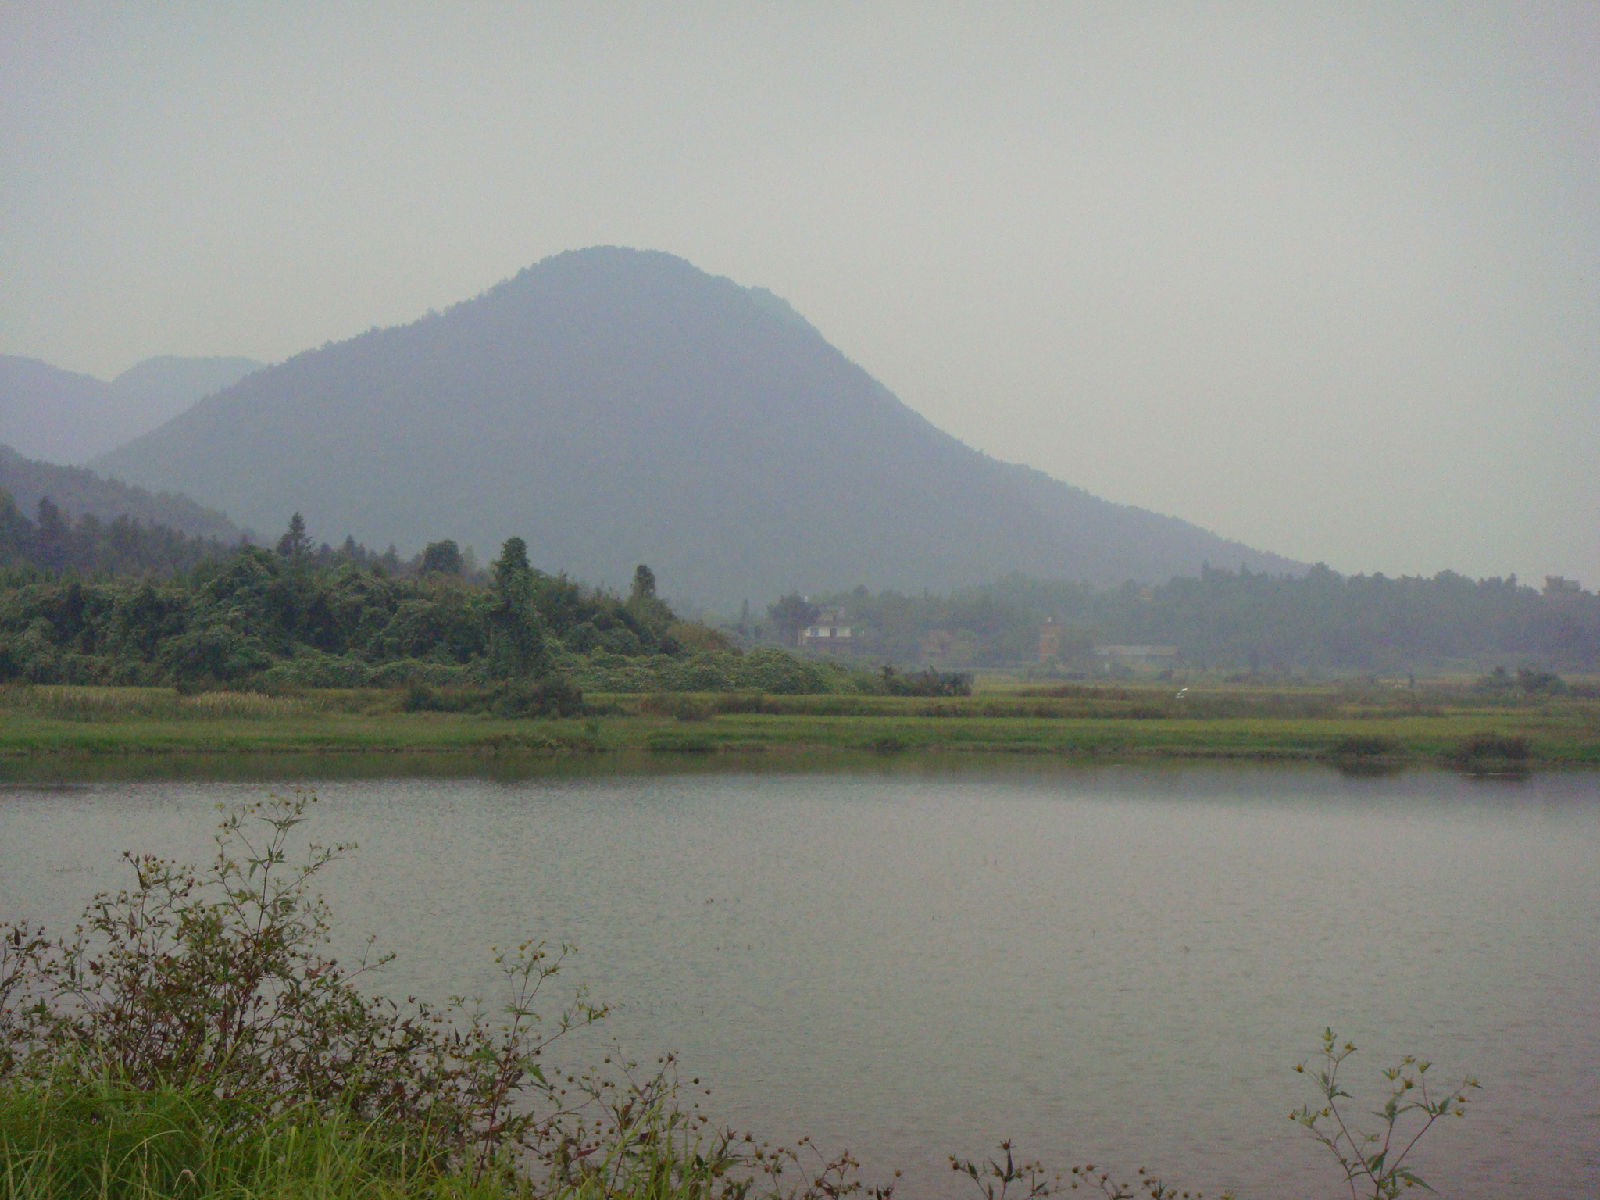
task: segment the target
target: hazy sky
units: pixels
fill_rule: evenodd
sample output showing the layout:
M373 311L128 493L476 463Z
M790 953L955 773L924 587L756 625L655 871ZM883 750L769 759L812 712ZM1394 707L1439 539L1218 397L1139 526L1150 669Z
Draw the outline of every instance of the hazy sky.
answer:
M242 354L269 360L448 306L556 251L602 243L661 249L786 298L841 349L930 420L997 458L1026 462L1106 497L1171 513L1261 547L1351 572L1570 575L1600 586L1600 5L1396 3L717 4L92 4L0 1L0 349L107 378L151 354Z

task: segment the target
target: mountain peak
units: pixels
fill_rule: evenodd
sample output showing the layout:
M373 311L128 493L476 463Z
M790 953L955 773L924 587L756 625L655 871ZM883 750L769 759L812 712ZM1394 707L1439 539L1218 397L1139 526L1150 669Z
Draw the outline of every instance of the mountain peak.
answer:
M1198 571L1206 559L1268 570L1295 566L1171 519L1107 503L1034 472L990 460L933 427L845 357L777 295L713 276L665 252L602 246L555 255L433 318L366 334L255 373L157 431L99 461L104 470L132 482L184 491L258 529L276 529L294 509L305 513L320 537L413 549L447 535L490 555L510 535L524 536L539 567L622 588L638 562L650 562L668 595L726 605L802 587L944 588L990 580L1010 571L1099 582L1152 581Z
M145 360L108 383L84 374L66 371L35 359L0 355L0 439L29 457L56 463L78 464L159 426L191 406L203 396L229 386L263 364L244 358L187 358L164 356Z

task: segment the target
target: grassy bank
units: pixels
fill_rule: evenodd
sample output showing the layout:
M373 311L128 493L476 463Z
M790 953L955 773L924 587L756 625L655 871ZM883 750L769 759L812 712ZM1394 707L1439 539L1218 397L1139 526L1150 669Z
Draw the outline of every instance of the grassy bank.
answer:
M184 696L170 689L21 686L0 687L0 766L13 775L113 760L242 756L367 755L466 760L522 756L761 754L776 756L840 752L1030 753L1091 762L1205 758L1327 762L1361 768L1438 764L1490 770L1557 766L1600 767L1600 700L1586 692L1519 698L1488 697L1463 684L1264 687L1243 685L1031 685L999 680L966 697L936 698L870 695L777 696L752 693L590 694L584 716L533 719L472 712L412 711L403 689L328 689L278 695L221 691Z

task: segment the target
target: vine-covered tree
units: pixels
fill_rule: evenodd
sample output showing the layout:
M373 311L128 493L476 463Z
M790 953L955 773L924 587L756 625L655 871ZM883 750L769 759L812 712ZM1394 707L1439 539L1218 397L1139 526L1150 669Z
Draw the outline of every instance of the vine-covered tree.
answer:
M518 678L538 673L547 665L543 625L533 605L533 572L527 557L526 543L519 537L512 537L505 542L492 570L488 615L490 669L499 678Z
M647 564L638 564L634 571L630 596L630 600L636 603L655 599L656 593L656 581L654 573Z

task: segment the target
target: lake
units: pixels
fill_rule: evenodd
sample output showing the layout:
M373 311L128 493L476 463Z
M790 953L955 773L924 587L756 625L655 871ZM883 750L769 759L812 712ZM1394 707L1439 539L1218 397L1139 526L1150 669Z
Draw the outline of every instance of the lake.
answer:
M493 987L489 950L535 936L580 947L561 976L614 1005L607 1031L641 1060L670 1049L713 1089L705 1106L720 1119L782 1140L809 1132L828 1151L851 1148L874 1180L903 1168L902 1195L964 1195L945 1155L980 1155L1004 1137L1055 1167L1093 1160L1130 1175L1140 1165L1209 1195L1231 1186L1243 1200L1341 1194L1338 1169L1286 1115L1313 1095L1293 1064L1314 1057L1324 1025L1362 1046L1349 1065L1357 1098L1381 1102L1379 1067L1406 1051L1431 1057L1441 1083L1472 1073L1484 1084L1465 1117L1431 1133L1418 1168L1447 1197L1592 1197L1600 1193L1600 776L1579 773L1484 781L1431 772L1353 779L1319 768L1071 768L1031 761L934 766L903 758L852 771L545 774L525 779L337 779L316 783L315 837L361 844L327 879L338 927L399 953L385 990L434 996ZM182 780L0 789L0 918L70 919L95 889L121 885L120 849L208 858L217 804L262 797L267 784Z

